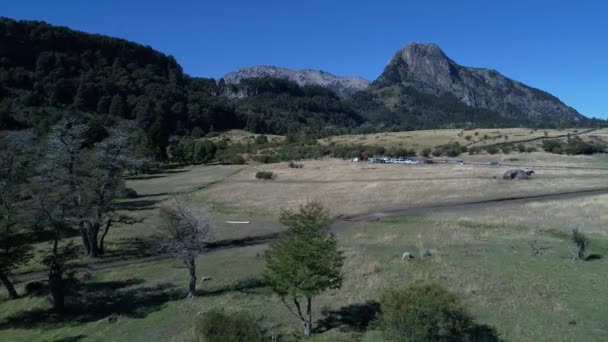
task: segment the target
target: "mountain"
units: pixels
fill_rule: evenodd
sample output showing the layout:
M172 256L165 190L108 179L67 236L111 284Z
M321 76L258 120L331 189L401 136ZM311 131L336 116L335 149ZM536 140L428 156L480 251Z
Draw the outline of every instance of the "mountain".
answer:
M391 121L417 128L424 128L476 125L493 126L515 126L530 125L553 126L583 124L587 119L573 108L569 107L551 94L510 79L491 69L464 67L453 61L435 44L411 43L398 51L390 61L380 76L366 90L354 97L355 107L359 108L371 118L382 121Z
M361 77L344 77L336 76L327 72L309 69L295 70L272 66L255 66L253 67L248 67L226 74L223 78L227 84L238 84L242 79L251 78L261 78L266 77L286 79L296 83L301 86L308 85L318 85L329 89L333 91L341 97L347 97L358 91L365 89L370 82Z

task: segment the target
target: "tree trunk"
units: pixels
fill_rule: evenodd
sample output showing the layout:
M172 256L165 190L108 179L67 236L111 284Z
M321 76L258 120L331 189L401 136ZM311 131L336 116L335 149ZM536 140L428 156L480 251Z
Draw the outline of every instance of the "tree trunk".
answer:
M18 298L18 295L15 289L13 284L6 274L4 272L0 272L0 280L7 290L10 298L14 299Z
M63 271L62 266L53 260L49 266L49 283L50 293L53 303L53 310L59 313L64 313L65 303L64 285L63 281L62 276Z
M306 319L304 322L304 332L305 336L310 336L312 332L312 304L311 297L307 297L306 300L307 300Z
M80 225L79 230L82 240L84 249L84 254L85 256L89 256L91 251L88 237L86 223L81 221Z
M106 223L105 228L101 236L99 243L99 247L98 249L99 255L104 255L105 250L105 246L104 241L105 243L105 238L107 235L112 224L112 222L109 218Z
M188 268L190 275L189 289L188 298L194 298L196 295L196 283L197 279L196 274L196 269L195 260L196 259L192 258L188 261Z
M98 241L99 229L100 227L98 223L94 223L96 224L90 224L88 227L87 233L89 248L89 256L94 258L99 257Z

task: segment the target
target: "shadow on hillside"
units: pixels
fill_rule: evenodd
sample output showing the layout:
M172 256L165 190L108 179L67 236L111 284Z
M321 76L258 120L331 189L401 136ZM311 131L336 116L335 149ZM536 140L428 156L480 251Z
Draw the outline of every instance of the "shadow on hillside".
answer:
M255 236L249 236L242 238L234 239L230 239L215 241L208 244L208 250L218 250L230 248L234 248L264 244L272 241L278 238L281 233L278 232Z
M200 296L206 297L213 296L219 296L231 292L240 292L242 293L253 294L257 292L255 290L263 288L266 286L261 278L252 277L240 280L234 284L214 289L207 290L205 289L199 289L196 293Z
M55 342L77 342L82 340L87 336L83 335L76 335L74 336L66 337L52 340Z
M323 312L324 318L317 322L316 332L324 332L336 328L344 327L358 332L362 332L366 330L368 326L376 317L380 310L380 303L373 301L368 301L364 303L358 303L345 306L337 310Z
M110 242L108 246L109 248L104 255L104 258L119 259L127 260L144 258L158 255L155 246L156 240L152 237L147 238L131 238Z
M134 211L149 210L155 210L155 205L161 202L161 200L133 200L131 201L123 201L116 204L118 210Z
M109 325L110 317L114 317L117 321L122 316L137 318L144 318L150 313L161 309L167 302L177 300L185 297L185 292L176 289L172 284L160 284L156 286L141 286L145 281L141 279L130 279L121 281L87 282L71 281L66 298L66 311L63 315L59 315L47 309L37 309L18 312L0 321L0 329L15 328L29 329L56 326L81 324L106 319Z
M141 194L138 195L138 198L144 198L155 197L159 197L175 195L175 193L163 192L162 193L158 193L146 194L145 193Z

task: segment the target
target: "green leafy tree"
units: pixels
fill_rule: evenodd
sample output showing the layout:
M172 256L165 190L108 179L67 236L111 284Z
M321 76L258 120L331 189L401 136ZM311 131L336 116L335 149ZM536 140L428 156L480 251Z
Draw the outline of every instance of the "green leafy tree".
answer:
M200 141L194 141L192 160L195 163L201 163L205 164L212 160L215 156L217 149L216 145L212 142L208 140L204 140Z
M302 321L305 336L310 336L312 332L312 299L323 292L330 289L337 289L341 287L343 278L341 271L344 259L342 252L338 250L337 241L334 235L330 233L328 229L330 222L329 212L318 202L310 202L301 206L297 212L286 210L281 213L280 222L288 227L285 237L272 244L266 253L266 269L264 276L267 282L280 297L282 301L292 314ZM301 303L304 299L305 304Z
M114 95L112 98L109 108L109 114L116 117L122 118L126 117L126 105L121 95Z

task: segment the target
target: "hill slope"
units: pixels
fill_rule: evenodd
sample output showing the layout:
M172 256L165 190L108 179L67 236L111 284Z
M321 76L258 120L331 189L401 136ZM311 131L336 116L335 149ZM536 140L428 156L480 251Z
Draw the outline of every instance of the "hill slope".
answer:
M390 120L407 124L414 127L444 127L468 125L500 126L517 125L538 125L553 126L579 124L585 122L586 118L572 108L567 106L554 96L505 77L496 71L487 69L463 67L447 57L439 47L433 44L412 43L399 50L393 57L377 80L372 83L369 88L355 97L355 104L371 118L382 121Z
M310 85L318 85L330 89L340 96L345 97L352 95L354 92L364 90L370 82L361 77L341 77L322 71L308 69L298 70L293 70L285 68L270 66L255 66L240 69L225 75L223 78L227 84L238 84L242 79L251 78L259 78L268 77L286 79L296 83L301 86Z

